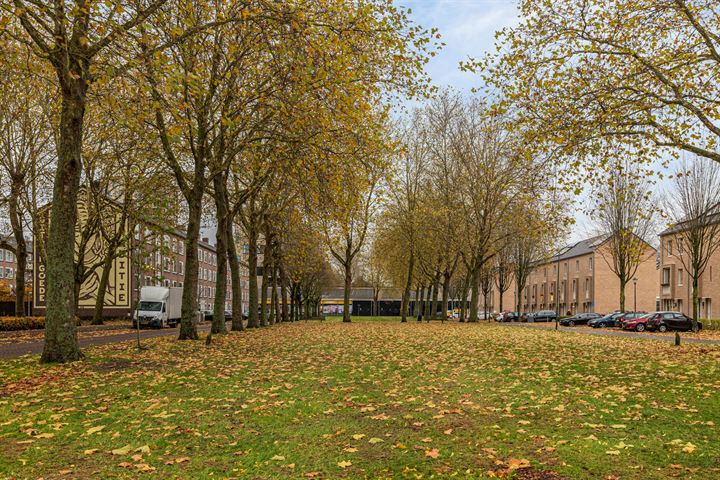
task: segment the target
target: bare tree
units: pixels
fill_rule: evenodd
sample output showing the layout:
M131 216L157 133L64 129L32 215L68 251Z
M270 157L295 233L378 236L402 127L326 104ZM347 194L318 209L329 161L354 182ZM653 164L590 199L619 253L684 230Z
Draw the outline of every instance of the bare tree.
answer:
M655 208L646 171L626 156L615 161L615 169L610 169L607 176L595 190L592 215L594 216L600 234L607 236L603 244L597 251L618 279L620 284L619 301L620 310L625 311L625 288L635 275L641 263L647 259L649 246L645 239L653 234Z
M670 220L670 231L677 238L678 257L692 281L693 325L696 325L699 315L699 280L713 255L720 246L720 187L720 164L701 158L697 158L690 162L685 161L675 175L672 189L665 203L665 210Z

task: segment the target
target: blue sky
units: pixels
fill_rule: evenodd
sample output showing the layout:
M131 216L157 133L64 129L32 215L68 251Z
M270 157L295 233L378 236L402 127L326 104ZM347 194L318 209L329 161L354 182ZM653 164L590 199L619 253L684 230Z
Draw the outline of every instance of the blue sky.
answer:
M479 79L477 75L459 71L458 66L461 61L471 57L479 58L485 53L494 49L494 33L504 27L514 25L517 21L517 2L513 0L397 0L397 4L411 9L411 17L417 23L427 28L437 27L446 45L430 63L426 69L437 86L450 86L467 91L471 88L478 85Z

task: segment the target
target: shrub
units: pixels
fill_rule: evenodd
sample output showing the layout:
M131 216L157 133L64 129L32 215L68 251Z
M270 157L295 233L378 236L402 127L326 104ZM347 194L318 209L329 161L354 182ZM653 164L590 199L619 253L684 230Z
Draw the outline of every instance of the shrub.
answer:
M0 331L11 331L20 330L39 329L43 329L45 325L45 317L0 317Z

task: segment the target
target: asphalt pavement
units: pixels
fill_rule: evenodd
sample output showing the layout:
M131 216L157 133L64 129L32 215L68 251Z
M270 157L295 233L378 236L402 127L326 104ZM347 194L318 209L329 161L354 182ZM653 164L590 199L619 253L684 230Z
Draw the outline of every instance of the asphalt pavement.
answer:
M572 333L601 336L637 338L647 340L657 340L661 341L674 342L674 335L664 335L649 333L628 332L619 330L587 328L565 327L560 326L558 330ZM720 340L699 338L693 338L691 333L681 332L681 343L709 344L716 345L720 344ZM554 330L555 326L554 322L544 325L509 322L504 322L499 325L510 327L531 328L549 329Z

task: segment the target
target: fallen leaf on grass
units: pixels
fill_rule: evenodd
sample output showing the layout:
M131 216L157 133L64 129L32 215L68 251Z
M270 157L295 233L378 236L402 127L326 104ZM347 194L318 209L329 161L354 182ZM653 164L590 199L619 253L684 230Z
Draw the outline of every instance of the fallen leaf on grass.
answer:
M438 449L429 449L431 450L426 450L425 455L427 457L432 458L434 459L439 457L440 453Z
M91 428L86 431L86 435L91 435L98 432L102 431L105 427L103 424L102 426L98 426L94 427Z
M352 465L352 462L350 461L342 461L337 463L337 466L341 468L346 468Z
M509 470L515 470L528 468L532 467L528 459L518 459L512 458L507 461L507 465Z
M280 455L276 455L272 457L271 460L280 461L284 461L285 459L285 457Z
M126 446L120 448L114 449L110 452L114 455L126 455L132 450L132 446L130 445L124 445Z
M385 441L381 439L376 437L373 437L368 440L369 443L374 444L383 442Z
M100 450L96 448L92 449L83 450L85 455L90 455L98 452Z

